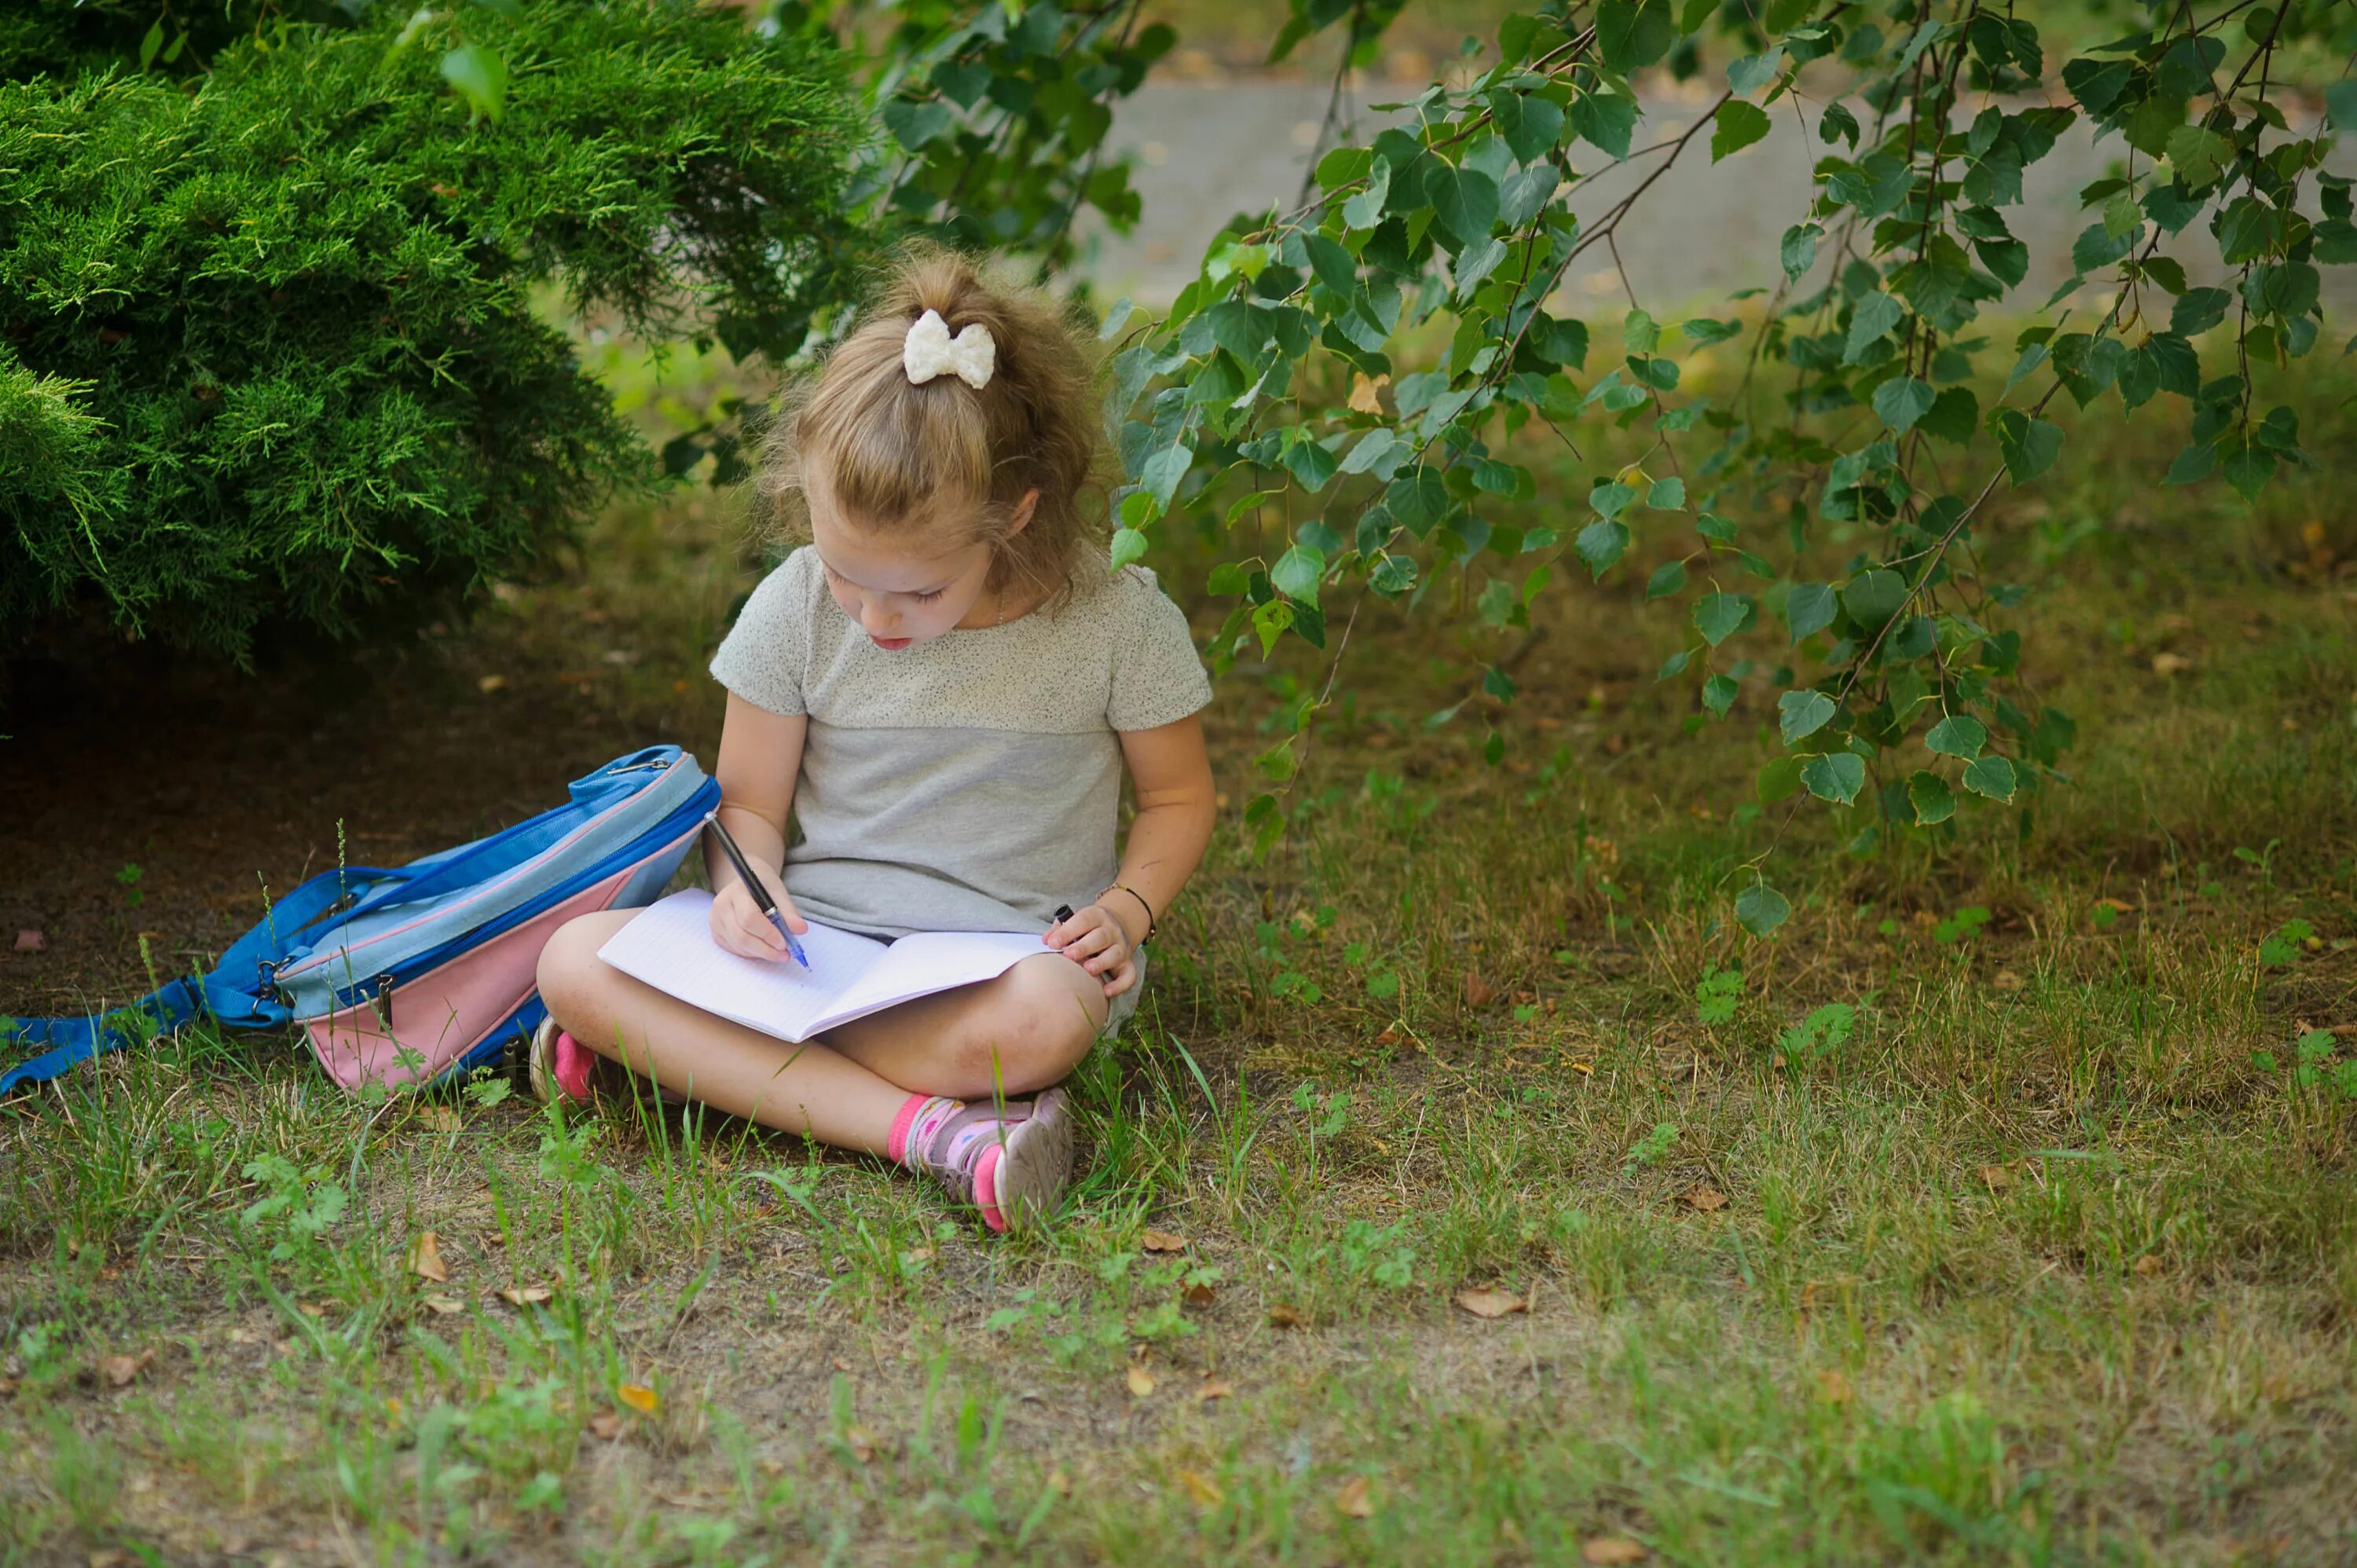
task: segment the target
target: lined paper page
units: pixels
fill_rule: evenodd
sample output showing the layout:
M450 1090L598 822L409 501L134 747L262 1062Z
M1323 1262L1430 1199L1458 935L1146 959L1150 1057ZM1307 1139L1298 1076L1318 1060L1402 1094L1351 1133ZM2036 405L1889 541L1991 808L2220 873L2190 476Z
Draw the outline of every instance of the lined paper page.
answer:
M995 978L1024 958L1049 951L1040 933L973 932L925 932L901 937L859 976L843 989L816 1027L823 1030L924 995Z
M807 971L789 959L778 961L746 959L722 950L710 935L709 916L713 895L692 888L662 899L630 920L598 950L601 960L653 987L716 1015L790 1042L798 1042L817 1032L843 993L888 951L884 944L813 922L800 940L812 962Z

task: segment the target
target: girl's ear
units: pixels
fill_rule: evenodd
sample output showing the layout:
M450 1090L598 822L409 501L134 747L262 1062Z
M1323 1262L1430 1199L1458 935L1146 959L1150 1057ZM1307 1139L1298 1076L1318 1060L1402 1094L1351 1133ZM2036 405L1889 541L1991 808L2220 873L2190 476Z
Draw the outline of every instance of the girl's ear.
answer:
M1008 531L1010 535L1021 532L1033 518L1041 493L1036 487L1025 492L1012 516Z

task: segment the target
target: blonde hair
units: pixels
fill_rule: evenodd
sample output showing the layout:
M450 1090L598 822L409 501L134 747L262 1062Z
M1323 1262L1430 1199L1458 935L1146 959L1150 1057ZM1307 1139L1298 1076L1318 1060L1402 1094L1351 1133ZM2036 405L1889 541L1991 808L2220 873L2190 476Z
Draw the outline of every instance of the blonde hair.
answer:
M1105 536L1094 333L1042 290L988 278L964 256L931 245L909 249L886 275L865 320L831 350L818 374L789 389L765 442L757 490L769 520L791 537L807 531L806 466L823 459L834 500L856 527L877 534L928 534L990 546L992 585L1038 590L1048 604L1062 601L1082 582L1082 562ZM912 384L903 367L907 331L928 309L939 312L952 333L980 323L996 341L996 371L980 390L948 373ZM1014 527L1025 495L1039 493L1028 525Z

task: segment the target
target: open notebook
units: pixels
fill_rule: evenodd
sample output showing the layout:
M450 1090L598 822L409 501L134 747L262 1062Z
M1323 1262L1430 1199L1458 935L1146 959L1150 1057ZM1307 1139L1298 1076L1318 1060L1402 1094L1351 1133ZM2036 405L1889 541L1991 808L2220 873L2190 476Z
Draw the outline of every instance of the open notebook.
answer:
M698 889L673 894L636 916L600 948L599 958L628 974L708 1012L790 1042L800 1042L839 1025L924 995L995 978L1025 957L1049 951L1039 932L923 932L887 944L813 922L800 940L811 961L808 970L788 959L772 961L742 958L721 948L709 934L710 893Z

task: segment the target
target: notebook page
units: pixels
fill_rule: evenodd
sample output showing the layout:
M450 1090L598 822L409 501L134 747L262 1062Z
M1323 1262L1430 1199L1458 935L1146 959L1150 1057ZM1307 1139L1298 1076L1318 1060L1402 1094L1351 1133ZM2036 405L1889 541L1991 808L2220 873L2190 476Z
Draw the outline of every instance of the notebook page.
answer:
M888 951L884 944L814 923L799 939L811 961L807 970L791 961L746 960L719 947L709 933L710 892L694 888L667 897L637 916L600 947L600 959L657 989L716 1015L793 1043L819 1031L817 1021L833 1009L841 992Z
M899 938L869 968L842 990L825 1015L813 1022L813 1030L824 1030L912 999L959 986L993 979L1024 958L1051 951L1039 933L981 932L921 932Z

